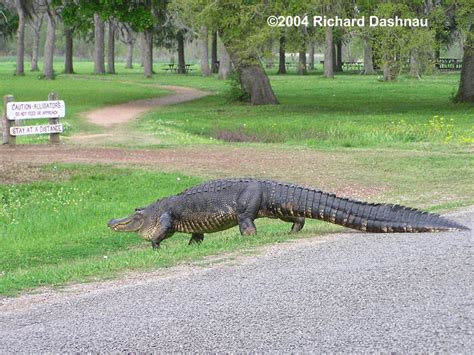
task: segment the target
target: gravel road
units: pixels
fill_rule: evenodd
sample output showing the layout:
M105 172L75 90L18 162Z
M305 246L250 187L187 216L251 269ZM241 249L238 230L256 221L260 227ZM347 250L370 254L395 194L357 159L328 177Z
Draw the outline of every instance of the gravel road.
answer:
M0 300L0 353L33 352L216 352L220 351L293 352L430 352L473 353L473 303L472 232L380 235L357 233L346 233L280 244L264 248L255 256L238 257L226 263L212 266L185 265L163 271L116 281L74 287L41 295L26 295L18 298ZM474 207L449 215L454 219L474 228Z

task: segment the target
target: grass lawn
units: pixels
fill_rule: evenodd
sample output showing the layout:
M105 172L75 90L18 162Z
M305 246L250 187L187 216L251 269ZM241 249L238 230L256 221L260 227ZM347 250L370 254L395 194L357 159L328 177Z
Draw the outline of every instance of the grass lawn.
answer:
M230 103L220 95L213 96L181 106L169 107L147 116L138 126L145 130L157 132L174 129L213 139L221 139L232 141L274 143L285 143L325 149L337 147L392 147L406 149L426 149L426 144L433 148L448 144L462 146L474 144L474 106L469 104L453 104L450 100L450 95L458 85L459 76L455 73L428 77L420 81L405 79L392 83L379 82L375 76L345 75L338 76L333 80L328 80L318 75L304 76L271 76L272 85L281 105L253 107L236 103Z
M328 186L355 185L365 188L380 188L377 201L400 202L436 211L474 204L474 105L451 103L450 97L458 86L459 74L429 76L420 81L403 78L393 83L379 82L376 76L339 75L333 80L326 80L318 73L303 77L295 75L269 76L280 105L255 107L228 101L228 84L213 77L203 78L196 73L184 76L161 73L159 64L154 68L160 73L150 80L143 79L140 68L126 70L117 65L118 75L92 76L92 63L76 62L76 75L58 75L55 81L38 80L38 74L28 73L23 77L13 77L13 62L0 61L0 95L14 94L19 101L44 100L50 91L56 91L66 102L69 134L98 129L85 123L80 113L101 106L167 94L155 85L182 85L208 90L215 94L193 102L161 108L135 123L132 128L158 136L163 143L158 149L179 148L184 145L216 146L237 149L247 145L258 150L271 150L276 156L281 151L310 151L328 158L323 162L317 160L305 170L325 172L312 184ZM259 235L255 238L241 238L236 228L208 236L201 246L187 247L188 236L178 235L164 242L159 252L153 252L148 243L133 234L120 234L109 231L105 225L110 218L126 216L133 209L162 196L176 193L204 179L198 169L165 173L153 170L115 168L109 166L50 165L41 167L43 180L30 183L6 185L0 181L0 294L10 295L43 285L55 285L110 276L125 270L154 269L229 251L246 249L253 246L288 239L289 225L278 221L258 220ZM310 221L301 236L315 235L340 229L325 223ZM280 162L281 175L290 174L284 160ZM259 170L254 175L263 176Z

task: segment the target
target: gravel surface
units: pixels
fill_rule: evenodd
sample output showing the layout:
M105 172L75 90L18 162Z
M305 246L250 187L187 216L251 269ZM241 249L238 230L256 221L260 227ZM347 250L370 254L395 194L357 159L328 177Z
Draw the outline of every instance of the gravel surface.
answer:
M472 232L379 235L359 233L341 234L303 240L262 248L258 256L237 258L230 263L208 267L187 265L116 282L106 282L43 295L31 295L2 300L0 306L0 352L146 352L216 352L220 351L291 352L429 352L472 353L473 307ZM448 216L474 228L474 207Z

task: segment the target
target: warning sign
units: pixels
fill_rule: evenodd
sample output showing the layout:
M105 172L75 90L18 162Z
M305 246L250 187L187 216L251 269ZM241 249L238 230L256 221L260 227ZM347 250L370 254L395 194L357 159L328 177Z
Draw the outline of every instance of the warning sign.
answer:
M10 134L13 136L31 135L36 134L43 134L62 133L63 131L63 125L61 124L56 124L52 125L39 125L31 126L11 127L10 130Z
M44 118L54 118L65 117L65 105L64 101L60 100L56 100L52 101L43 101L21 102L11 102L7 103L7 118L10 120L35 119Z

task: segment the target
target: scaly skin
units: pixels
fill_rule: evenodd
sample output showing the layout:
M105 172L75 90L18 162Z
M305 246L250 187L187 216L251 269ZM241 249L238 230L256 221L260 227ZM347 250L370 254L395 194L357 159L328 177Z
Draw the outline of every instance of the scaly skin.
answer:
M343 198L308 187L267 180L243 179L228 179L211 181L191 188L177 195L164 198L144 208L137 209L130 217L112 220L107 225L115 231L137 232L152 243L153 248L158 248L162 240L171 237L176 231L193 234L188 244L201 243L205 233L211 233L227 229L238 225L242 235L254 235L256 231L254 220L261 217L276 218L293 223L292 231L297 232L303 228L305 218L320 219L350 228L369 232L382 233L405 232L434 232L452 230L467 230L468 228L437 215L398 205L368 203Z

